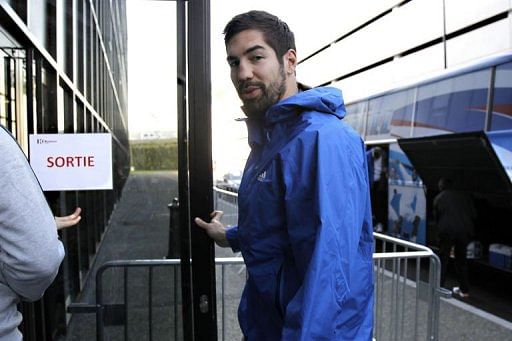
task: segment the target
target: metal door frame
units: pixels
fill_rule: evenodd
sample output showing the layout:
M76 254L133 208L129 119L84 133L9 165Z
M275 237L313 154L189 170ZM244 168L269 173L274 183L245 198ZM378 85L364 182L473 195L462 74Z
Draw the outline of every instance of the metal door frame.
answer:
M210 40L210 0L177 0L177 80L178 132L179 208L180 234L183 323L185 340L217 340L217 326L214 245L211 239L205 233L192 223L191 217L207 218L213 209L212 178L211 85Z

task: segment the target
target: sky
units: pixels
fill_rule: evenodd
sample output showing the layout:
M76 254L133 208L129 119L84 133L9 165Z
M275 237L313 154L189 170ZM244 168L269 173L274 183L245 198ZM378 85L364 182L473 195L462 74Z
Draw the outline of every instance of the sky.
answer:
M304 1L280 0L220 0L211 2L211 52L212 92L212 119L214 172L218 175L231 170L237 170L242 168L249 150L247 145L245 124L234 120L244 116L239 108L241 104L230 80L222 32L225 25L234 15L254 9L264 10L276 15L286 22L295 34L298 58L303 58L339 37L340 33L356 26L364 16L370 16L366 11L368 0L359 1L339 0L317 0L313 3ZM166 131L176 135L176 58L175 1L136 0L127 0L128 30L129 126L131 138L137 138L141 132ZM391 0L382 0L383 6Z
M128 107L130 136L137 139L139 132L147 132L165 130L175 132L176 128L176 47L175 8L174 2L143 0L127 0L128 32Z

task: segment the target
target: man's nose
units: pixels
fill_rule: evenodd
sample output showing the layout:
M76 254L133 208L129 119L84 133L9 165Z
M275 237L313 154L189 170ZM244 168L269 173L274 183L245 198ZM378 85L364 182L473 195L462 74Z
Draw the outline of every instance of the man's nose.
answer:
M239 80L245 80L252 79L253 77L253 71L252 67L249 63L245 62L240 62L238 70L238 75L237 75Z

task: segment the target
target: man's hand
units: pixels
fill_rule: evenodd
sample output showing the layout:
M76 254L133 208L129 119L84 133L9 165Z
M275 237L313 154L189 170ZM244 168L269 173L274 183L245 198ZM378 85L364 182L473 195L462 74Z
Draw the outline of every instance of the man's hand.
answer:
M67 216L61 217L55 217L56 224L58 229L66 228L72 226L76 225L80 220L81 218L81 208L77 207L73 213Z
M224 225L219 221L223 215L223 211L213 211L210 215L212 219L211 219L210 224L199 218L195 218L195 223L200 227L204 229L210 238L211 238L221 247L230 247L226 237L226 229Z

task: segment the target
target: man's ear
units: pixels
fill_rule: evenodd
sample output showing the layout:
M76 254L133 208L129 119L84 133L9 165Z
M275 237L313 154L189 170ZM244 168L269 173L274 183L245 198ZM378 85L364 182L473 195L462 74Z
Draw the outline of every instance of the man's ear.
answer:
M283 59L284 64L286 73L290 75L295 73L297 63L297 59L296 52L294 49L290 49L284 54Z

